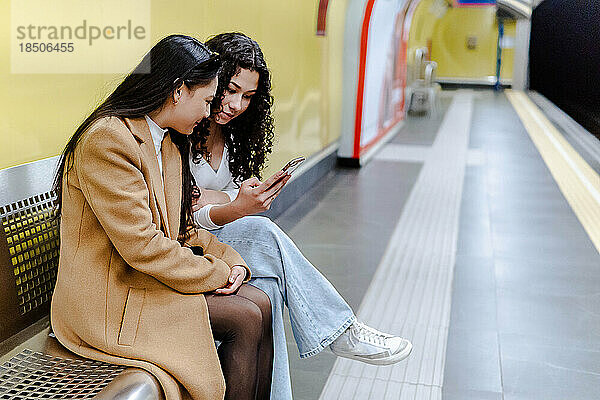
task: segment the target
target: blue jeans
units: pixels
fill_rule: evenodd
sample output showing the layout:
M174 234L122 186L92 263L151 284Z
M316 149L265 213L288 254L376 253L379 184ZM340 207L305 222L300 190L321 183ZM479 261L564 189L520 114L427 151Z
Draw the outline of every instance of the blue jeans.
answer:
M219 229L211 231L220 241L230 245L244 258L253 273L250 284L264 291L271 299L273 318L274 360L271 399L278 400L287 400L292 398L287 349L283 319L284 304L288 309L293 333L301 358L309 357L318 353L330 344L357 319L349 306L324 276L306 259L288 236L274 223L266 217L249 216L237 220Z

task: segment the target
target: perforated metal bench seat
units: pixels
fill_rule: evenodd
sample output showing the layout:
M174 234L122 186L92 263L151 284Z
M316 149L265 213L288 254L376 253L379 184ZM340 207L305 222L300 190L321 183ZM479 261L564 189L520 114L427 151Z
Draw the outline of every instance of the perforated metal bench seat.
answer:
M22 343L0 358L0 400L50 399L91 399L148 400L163 399L162 389L156 379L146 371L84 359L68 351L55 338L48 336L50 328L45 328L35 336Z
M55 167L59 158L55 157L0 171L0 400L47 399L163 400L164 396L159 383L151 374L143 370L108 364L82 358L64 348L55 338L49 336L48 312L58 266L59 233L57 222L53 219L51 186Z

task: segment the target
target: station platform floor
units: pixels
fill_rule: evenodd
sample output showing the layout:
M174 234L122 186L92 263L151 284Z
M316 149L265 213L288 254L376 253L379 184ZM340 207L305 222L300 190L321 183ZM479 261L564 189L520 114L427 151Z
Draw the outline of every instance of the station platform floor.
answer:
M361 169L334 169L276 220L303 252L333 284L366 324L409 338L414 346L411 357L393 366L377 367L337 358L328 350L302 361L288 328L288 345L295 400L406 399L503 399L507 400L600 399L600 183L597 166L579 154L561 129L556 129L524 93L462 90L443 92L439 116L407 118L397 135Z

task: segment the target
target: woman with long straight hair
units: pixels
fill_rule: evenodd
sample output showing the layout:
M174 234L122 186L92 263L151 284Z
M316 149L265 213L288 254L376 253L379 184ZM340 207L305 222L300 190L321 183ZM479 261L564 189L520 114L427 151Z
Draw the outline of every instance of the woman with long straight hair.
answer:
M290 177L280 172L262 182L258 179L272 145L273 132L272 104L270 74L259 45L242 33L222 33L208 40L206 45L212 50L220 53L223 65L219 74L219 83L211 117L196 128L192 137L192 150L189 163L196 183L194 220L196 224L212 231L220 240L236 249L249 264L254 278L249 282L269 295L273 311L273 330L275 351L272 393L272 398L278 400L291 399L291 389L286 341L283 322L284 305L288 308L292 328L301 358L310 357L329 347L336 355L376 365L386 365L400 361L410 354L412 346L408 340L376 330L358 321L353 311L331 284L302 254L292 241L277 225L267 218L250 215L266 210Z
M272 359L271 312L269 299L262 291L245 284L250 278L249 268L238 253L204 229L189 229L192 217L191 178L187 163L189 146L186 136L209 114L218 81L219 57L193 37L172 35L160 40L105 101L90 114L75 132L62 153L55 181L61 241L58 275L51 306L51 323L57 339L70 350L84 357L146 369L155 375L163 387L167 400L186 398L201 400L224 399L264 399L269 397ZM213 339L222 341L217 353Z

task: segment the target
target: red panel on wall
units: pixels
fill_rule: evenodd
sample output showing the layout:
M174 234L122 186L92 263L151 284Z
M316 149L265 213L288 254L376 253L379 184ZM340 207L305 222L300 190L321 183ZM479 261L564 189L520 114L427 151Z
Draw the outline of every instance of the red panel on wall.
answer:
M326 24L327 12L329 0L319 0L319 5L317 19L317 33L316 31L317 36L325 36L326 32Z

